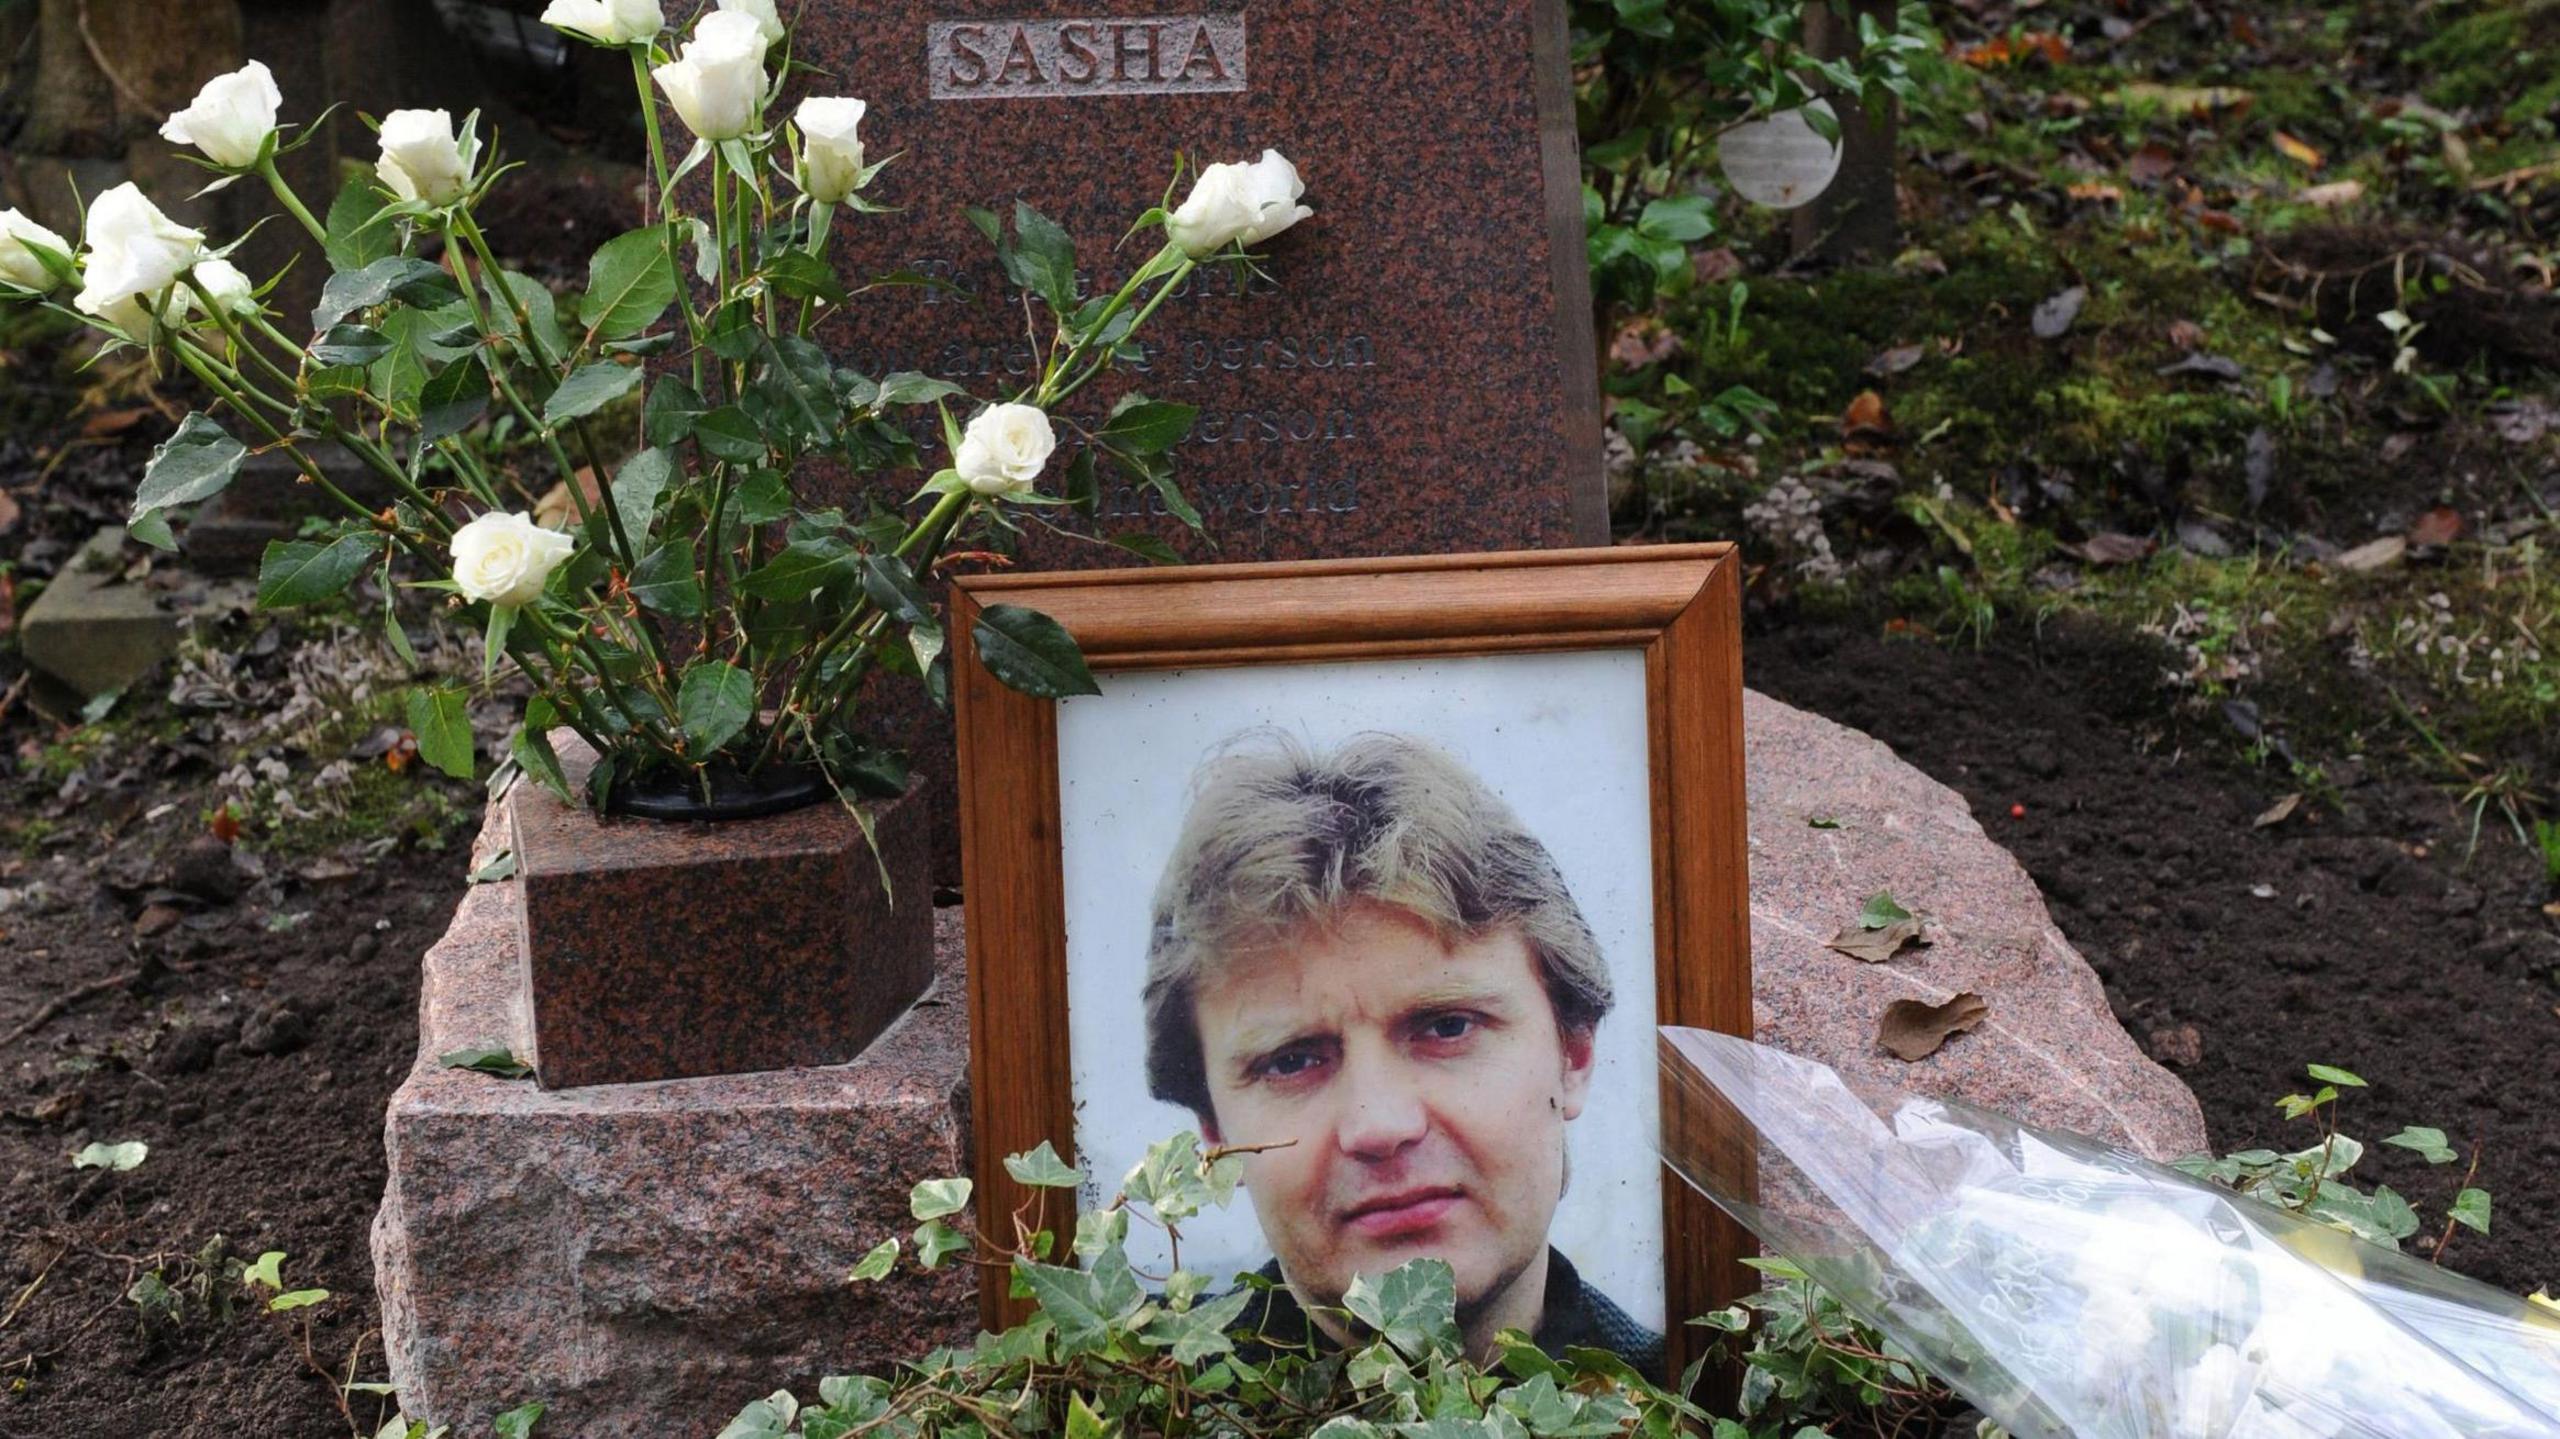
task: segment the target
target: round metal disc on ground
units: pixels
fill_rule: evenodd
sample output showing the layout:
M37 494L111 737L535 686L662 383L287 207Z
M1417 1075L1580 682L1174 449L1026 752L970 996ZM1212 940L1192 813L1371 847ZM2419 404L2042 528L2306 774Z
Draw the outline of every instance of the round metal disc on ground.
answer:
M1741 125L1725 133L1718 144L1723 172L1736 191L1754 204L1777 209L1794 209L1811 201L1829 187L1840 168L1842 150L1839 141L1825 138L1805 117L1810 110L1831 116L1835 113L1828 101L1816 100L1807 106Z

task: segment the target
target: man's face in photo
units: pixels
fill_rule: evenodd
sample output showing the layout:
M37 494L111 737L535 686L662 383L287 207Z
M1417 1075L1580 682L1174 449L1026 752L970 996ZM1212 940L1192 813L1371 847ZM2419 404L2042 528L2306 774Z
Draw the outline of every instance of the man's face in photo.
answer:
M1218 1143L1291 1145L1249 1157L1245 1185L1286 1278L1312 1303L1336 1305L1355 1275L1376 1276L1417 1257L1450 1262L1461 1308L1493 1300L1546 1258L1548 1229L1564 1183L1565 1126L1582 1112L1592 1068L1591 1034L1565 1035L1525 937L1508 928L1450 946L1409 911L1362 900L1329 926L1304 929L1214 965L1200 979L1194 999Z

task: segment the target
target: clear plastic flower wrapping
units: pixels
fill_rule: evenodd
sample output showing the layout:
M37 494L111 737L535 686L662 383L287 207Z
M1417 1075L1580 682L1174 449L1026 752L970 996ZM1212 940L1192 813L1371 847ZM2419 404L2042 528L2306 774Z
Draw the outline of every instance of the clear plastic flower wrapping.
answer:
M1959 1103L1855 1085L1824 1065L1725 1034L1664 1028L1663 1158L1676 1172L2020 1439L2560 1439L2560 1314L2083 1136L2040 1129Z

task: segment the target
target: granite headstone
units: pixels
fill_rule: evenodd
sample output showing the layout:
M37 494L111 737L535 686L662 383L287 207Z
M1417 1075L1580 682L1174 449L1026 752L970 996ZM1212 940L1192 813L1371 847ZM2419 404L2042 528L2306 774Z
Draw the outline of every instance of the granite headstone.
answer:
M1087 293L1114 289L1161 239L1120 240L1132 219L1162 196L1177 160L1249 160L1274 147L1299 165L1316 216L1269 244L1259 267L1204 267L1142 332L1143 358L1075 397L1066 410L1089 429L1129 390L1197 407L1196 427L1175 455L1179 481L1205 518L1207 541L1188 533L1151 489L1105 476L1095 518L1041 519L1096 534L1151 533L1194 560L1294 559L1606 544L1608 531L1577 142L1562 0L1452 0L1380 11L1316 0L1117 0L1108 5L1011 0L813 1L802 10L796 56L826 72L810 89L865 98L864 140L875 158L899 152L867 197L897 214L839 216L836 261L847 281L909 270L960 288L883 288L858 296L818 331L837 359L873 376L913 370L1006 399L1032 374L1034 349L1021 304L965 210L1027 201L1069 230ZM948 724L895 696L870 721L908 747L936 780L951 772ZM1031 526L1018 562L1030 569L1132 563L1126 553ZM956 832L939 840L939 871L956 878Z

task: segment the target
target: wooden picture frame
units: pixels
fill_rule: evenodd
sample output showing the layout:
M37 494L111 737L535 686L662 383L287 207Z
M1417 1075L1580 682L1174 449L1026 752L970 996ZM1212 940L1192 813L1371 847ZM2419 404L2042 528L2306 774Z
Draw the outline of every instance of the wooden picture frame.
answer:
M954 583L950 618L967 918L976 1194L984 1234L1005 1237L1028 1193L1004 1172L1002 1157L1048 1142L1074 1161L1057 703L1006 688L977 659L971 637L975 618L990 605L1022 606L1049 614L1074 636L1107 689L1112 672L1597 650L1640 650L1645 682L1657 1022L1750 1035L1752 1016L1739 620L1739 556L1730 544L1695 545L967 577ZM1675 1377L1698 1352L1703 1332L1682 1322L1751 1292L1748 1234L1666 1170L1663 1182L1668 1369ZM1028 1307L995 1282L981 1284L985 1324L995 1329L1020 1320ZM1676 1112L1669 1087L1660 1094L1665 1131L1694 1131L1700 1117ZM1062 1233L1072 1216L1048 1216Z

